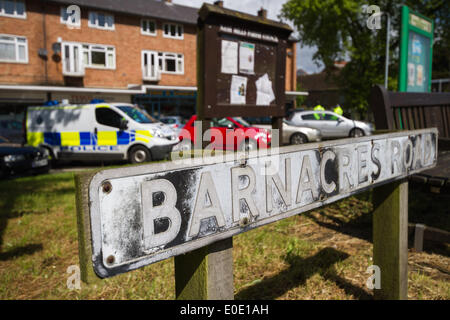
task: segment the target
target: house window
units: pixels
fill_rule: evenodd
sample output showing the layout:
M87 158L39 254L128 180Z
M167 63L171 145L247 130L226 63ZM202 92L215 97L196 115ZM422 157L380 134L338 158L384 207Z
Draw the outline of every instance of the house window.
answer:
M160 52L159 54L158 52L158 59L160 70L164 73L184 74L184 57L182 54L168 53L164 53Z
M61 7L60 20L61 23L69 26L76 27L80 27L81 25L81 21L80 15L79 11L78 13L74 11L68 13L67 10L68 7Z
M82 45L79 43L62 43L63 71L63 75L70 76L84 76L84 64L83 66L81 51L82 53Z
M142 61L143 79L146 80L155 81L160 80L160 76L158 58L158 53L154 51L142 51Z
M115 48L110 46L97 45L83 44L83 60L84 66L92 68L96 68L115 69Z
M0 0L0 16L14 17L17 18L26 18L25 4L23 0Z
M183 39L183 26L179 24L175 24L167 23L163 26L164 33L164 37L178 39Z
M141 22L141 33L145 35L151 35L156 36L156 23L154 20L142 19Z
M114 16L110 14L106 14L101 12L95 12L91 11L90 13L89 11L89 21L88 26L94 28L109 30L114 30Z
M27 39L24 37L5 35L0 35L0 62L9 62L28 63L28 52Z

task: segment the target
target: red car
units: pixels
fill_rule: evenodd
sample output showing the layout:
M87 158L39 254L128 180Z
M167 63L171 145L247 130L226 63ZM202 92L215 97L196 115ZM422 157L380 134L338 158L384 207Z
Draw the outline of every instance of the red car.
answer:
M246 151L255 150L258 148L266 148L270 146L271 140L271 135L267 130L259 128L253 127L243 120L244 119L227 117L220 119L215 119L211 120L211 132L212 142L208 142L214 149L221 150L241 150ZM180 146L180 150L188 150L193 148L195 139L194 134L194 122L198 118L195 114L186 124L180 132L179 137L181 141Z

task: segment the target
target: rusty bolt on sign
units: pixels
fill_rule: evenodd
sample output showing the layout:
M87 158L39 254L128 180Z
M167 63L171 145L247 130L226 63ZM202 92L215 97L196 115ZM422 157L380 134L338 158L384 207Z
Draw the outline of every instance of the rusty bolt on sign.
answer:
M115 262L115 257L112 255L111 255L107 257L106 262L111 265L112 264Z
M104 193L109 194L111 192L112 188L111 182L107 181L102 184L102 189Z
M241 219L240 222L240 226L242 227L246 227L249 223L250 222L248 217L245 217Z

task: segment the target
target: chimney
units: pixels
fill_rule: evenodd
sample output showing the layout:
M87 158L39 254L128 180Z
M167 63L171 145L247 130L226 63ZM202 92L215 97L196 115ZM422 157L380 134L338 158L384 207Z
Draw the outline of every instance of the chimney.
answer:
M222 0L217 0L219 1L215 1L214 4L215 5L220 6L218 7L223 7L224 5L224 1Z
M258 12L258 16L261 17L265 19L267 19L267 10L262 7L261 8Z

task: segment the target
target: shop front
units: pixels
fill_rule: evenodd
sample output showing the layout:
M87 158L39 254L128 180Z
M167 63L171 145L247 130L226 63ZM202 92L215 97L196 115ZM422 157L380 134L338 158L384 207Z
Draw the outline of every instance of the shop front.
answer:
M149 90L147 94L134 95L133 102L146 110L149 114L158 119L164 116L180 116L184 118L189 118L196 113L196 99L197 95L196 91L178 90Z

